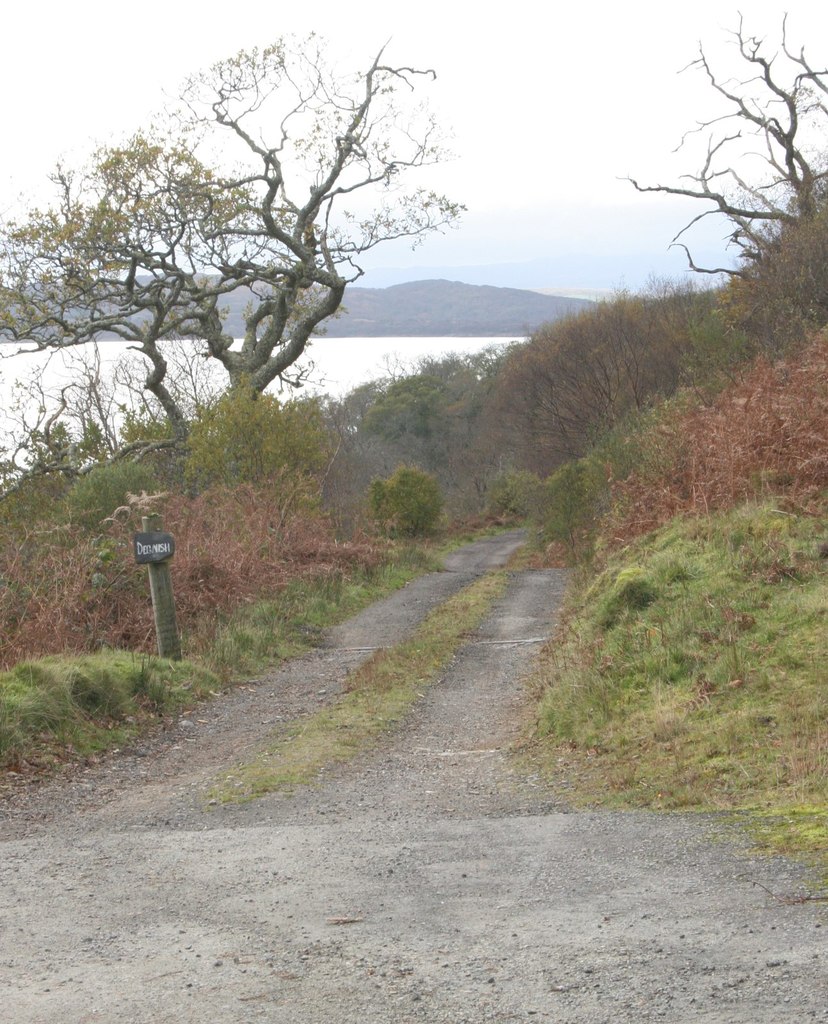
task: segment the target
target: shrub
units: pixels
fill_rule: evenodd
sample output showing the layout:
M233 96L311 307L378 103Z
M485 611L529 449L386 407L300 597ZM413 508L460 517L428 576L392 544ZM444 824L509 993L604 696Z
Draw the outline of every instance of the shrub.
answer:
M828 206L823 205L813 218L800 218L775 230L768 230L764 238L762 259L746 266L742 277L732 280L725 292L725 312L730 321L759 342L766 355L775 358L805 341L809 334L828 325Z
M599 518L606 510L610 492L606 469L596 457L589 457L565 464L550 477L546 484L547 508L544 521L544 537L549 542L564 543L572 558L576 560L590 554Z
M48 524L54 526L65 522L64 499L68 489L65 479L55 474L51 474L45 477L35 478L0 502L0 534L5 538L26 536L32 529Z
M215 404L203 410L192 427L189 439L190 453L184 468L187 480L203 488L215 485L231 487L244 483L258 485L288 476L313 476L323 469L330 456L330 440L324 424L320 404L315 400L280 402L276 397L266 394L257 395L250 389L240 388L226 394Z
M77 481L67 495L66 504L70 518L76 523L90 530L99 529L103 520L111 515L117 508L127 505L127 494L138 494L142 491L152 492L156 485L156 479L152 470L144 464L131 462L120 462L95 468Z
M536 514L542 504L544 487L538 476L526 470L510 470L498 475L492 482L489 488L489 511L496 515L507 515L525 517Z
M400 466L387 480L375 479L370 485L368 498L370 514L380 527L393 536L422 536L433 532L439 520L442 511L443 501L437 481L430 474L413 467Z

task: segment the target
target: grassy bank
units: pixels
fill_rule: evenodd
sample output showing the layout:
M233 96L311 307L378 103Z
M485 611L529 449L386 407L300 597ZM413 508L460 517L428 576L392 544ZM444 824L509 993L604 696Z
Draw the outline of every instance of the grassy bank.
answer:
M613 556L602 571L574 593L561 642L547 648L539 675L538 754L549 774L566 775L578 799L628 807L746 810L759 836L775 849L806 851L820 857L828 868L828 686L828 564L819 552L826 539L824 516L796 514L780 506L750 505L716 516L677 520Z
M346 680L346 693L338 702L292 725L250 763L240 765L213 789L211 797L222 802L249 800L270 792L312 782L323 769L348 760L364 750L379 736L400 721L428 686L437 679L441 670L471 630L477 626L506 587L507 575L501 572L488 575L475 582L434 610L408 640L392 648L378 651Z
M440 562L426 546L411 544L402 544L390 550L387 559L377 567L332 573L315 578L295 580L271 598L243 606L231 617L218 619L211 625L207 635L189 637L184 646L225 680L252 674L265 666L305 652L318 642L324 629L344 620L422 573L439 569Z
M186 659L178 663L124 651L110 650L91 655L52 656L22 663L0 674L0 769L43 773L68 760L87 760L108 749L116 748L171 714L214 694L224 686L313 647L324 628L342 620L435 565L427 550L413 546L399 546L382 566L302 579L289 584L270 600L251 603L226 619L216 619L209 630L183 637Z
M65 657L53 656L19 664L12 670L0 674L0 767L20 771L43 771L69 759L89 759L103 751L117 747L164 715L188 706L218 689L221 683L211 671L190 661L175 662L122 651L110 651L92 655Z

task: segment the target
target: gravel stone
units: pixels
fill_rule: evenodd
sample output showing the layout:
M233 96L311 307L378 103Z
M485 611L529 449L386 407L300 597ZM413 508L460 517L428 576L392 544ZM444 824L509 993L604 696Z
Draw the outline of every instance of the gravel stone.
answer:
M419 579L328 634L322 648L201 707L193 729L174 724L151 741L38 787L17 776L4 780L0 802L0 1019L16 1024L111 1022L121 1024L187 1024L423 1022L443 1024L545 1020L563 1024L640 1024L652 1021L749 1024L828 1021L824 905L783 903L769 895L796 896L812 883L804 869L780 858L756 858L739 832L716 816L571 811L564 795L519 772L510 752L532 712L523 684L540 637L551 632L567 577L559 570L513 572L507 593L399 729L345 767L323 773L317 785L239 805L215 805L207 796L210 784L282 726L336 698L346 674L378 646L400 642L434 607L486 570L504 563L524 538L517 532L471 544L447 559L447 571Z

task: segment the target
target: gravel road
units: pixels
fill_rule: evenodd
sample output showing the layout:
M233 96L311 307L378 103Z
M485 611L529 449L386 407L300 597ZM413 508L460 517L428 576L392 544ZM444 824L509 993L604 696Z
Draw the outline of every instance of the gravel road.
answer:
M190 714L163 735L66 779L35 789L7 786L0 807L0 1023L172 1022L330 1024L405 1022L555 1021L576 1024L622 1024L652 1021L757 1024L828 1020L828 911L823 904L790 902L809 885L804 870L781 859L755 859L739 834L713 817L569 811L566 796L517 771L509 752L528 711L522 683L540 639L551 631L566 579L560 570L514 572L507 593L404 724L376 749L292 795L276 794L245 805L210 806L208 786L277 728L335 698L347 673L374 647L400 641L434 607L486 570L504 563L523 539L516 532L469 545L447 560L446 571L424 577L330 633L324 647Z

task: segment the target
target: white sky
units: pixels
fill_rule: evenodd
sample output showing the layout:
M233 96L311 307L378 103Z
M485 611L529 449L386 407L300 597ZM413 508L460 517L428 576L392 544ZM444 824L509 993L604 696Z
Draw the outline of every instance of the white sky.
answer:
M611 286L625 280L625 259L642 252L658 272L679 272L684 258L665 255L671 237L700 207L679 205L664 197L640 196L621 178L631 174L649 182L675 181L680 172L698 168L691 155L670 156L685 129L719 109L700 72L676 73L693 59L701 39L715 65L737 69L728 32L737 26L740 5L748 32L776 38L786 9L791 41L805 44L813 63L828 62L828 5L809 0L791 0L786 4L746 0L741 5L703 0L684 5L636 0L627 3L550 5L522 0L493 4L424 0L408 4L319 0L306 4L251 1L235 4L205 0L144 0L140 4L78 0L55 6L31 0L5 11L0 46L0 80L3 86L3 162L0 168L0 214L13 208L17 195L37 191L59 156L78 163L92 140L103 142L144 124L186 75L244 47L265 45L282 33L319 31L356 66L363 66L390 37L389 62L436 68L439 80L427 92L443 126L453 131L456 159L433 170L433 185L470 207L461 227L411 253L398 247L377 255L377 262L393 266L486 264L582 253L614 257ZM715 246L724 228L706 234Z

